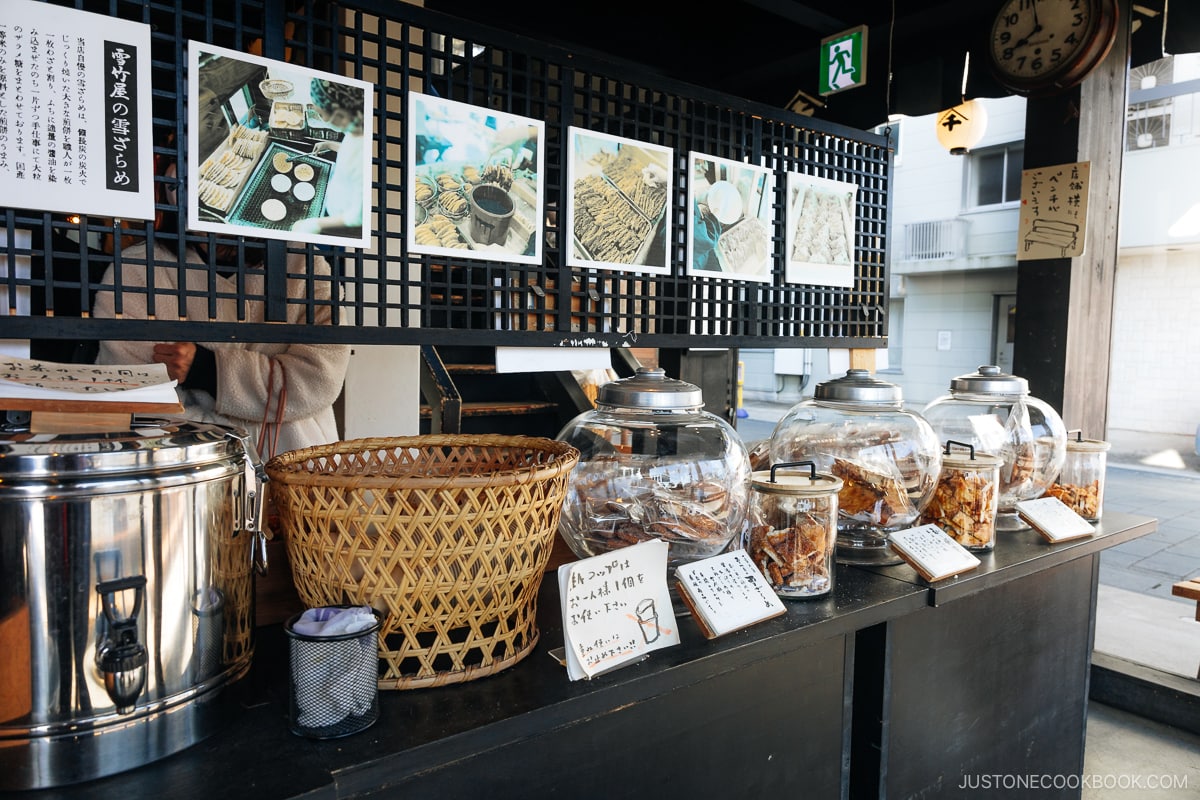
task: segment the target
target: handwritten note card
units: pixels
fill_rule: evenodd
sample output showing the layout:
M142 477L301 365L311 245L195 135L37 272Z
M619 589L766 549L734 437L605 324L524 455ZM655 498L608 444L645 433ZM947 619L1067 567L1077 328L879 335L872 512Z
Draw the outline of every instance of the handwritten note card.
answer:
M0 357L0 396L55 399L74 399L87 394L94 400L132 401L138 398L147 402L172 402L176 400L173 387L176 383L169 378L165 365L158 363L131 365L70 364L14 357Z
M928 524L895 532L889 538L892 549L916 570L922 577L931 582L943 579L976 568L982 562L936 525Z
M1023 519L1051 543L1056 543L1089 536L1095 532L1095 527L1056 497L1047 496L1037 499L1018 502L1016 508L1019 516Z
M1076 257L1084 253L1090 174L1090 162L1079 162L1022 171L1021 204L1019 216L1017 260Z
M712 638L785 613L786 609L749 556L744 550L737 550L680 566L676 573L679 593L707 638Z
M568 673L572 680L587 678L640 659L651 651L678 644L679 636L666 579L668 543L656 540L643 542L614 552L561 565L558 572Z

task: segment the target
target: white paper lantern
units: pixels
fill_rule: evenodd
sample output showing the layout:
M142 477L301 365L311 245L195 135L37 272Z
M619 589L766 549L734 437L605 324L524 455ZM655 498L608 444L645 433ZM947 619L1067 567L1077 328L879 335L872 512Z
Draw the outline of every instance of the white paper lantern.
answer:
M987 112L982 100L970 100L938 113L936 121L938 142L953 155L964 155L981 140L986 130L987 120Z

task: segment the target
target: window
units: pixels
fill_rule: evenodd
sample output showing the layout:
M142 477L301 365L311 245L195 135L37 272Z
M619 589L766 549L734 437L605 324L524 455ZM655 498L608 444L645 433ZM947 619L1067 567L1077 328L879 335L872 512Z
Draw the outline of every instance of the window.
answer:
M1019 201L1023 155L1023 143L1019 142L997 147L975 151L970 154L969 168L968 207L991 206Z

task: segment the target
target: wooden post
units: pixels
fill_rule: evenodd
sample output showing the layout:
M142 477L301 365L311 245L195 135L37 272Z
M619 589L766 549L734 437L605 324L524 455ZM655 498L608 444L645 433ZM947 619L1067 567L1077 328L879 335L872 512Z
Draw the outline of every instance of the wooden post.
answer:
M1079 87L1055 96L1030 100L1027 104L1024 169L1083 161L1092 163L1085 251L1079 258L1058 258L1019 262L1013 372L1029 381L1031 394L1055 406L1069 428L1082 428L1088 436L1103 437L1106 430L1112 307L1115 278L1121 166L1123 158L1129 53L1129 6L1122 3L1116 42L1106 59Z

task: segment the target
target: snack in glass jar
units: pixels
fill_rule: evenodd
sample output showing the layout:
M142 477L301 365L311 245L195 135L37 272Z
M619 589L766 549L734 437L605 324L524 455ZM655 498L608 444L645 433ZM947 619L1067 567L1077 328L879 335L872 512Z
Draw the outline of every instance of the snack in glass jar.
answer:
M836 529L831 525L805 513L794 520L792 526L785 529L774 529L768 524L759 524L751 528L747 544L748 553L775 591L803 589L814 593L828 587L830 580L831 553L836 541Z
M935 524L966 548L989 548L994 545L996 485L979 474L971 474L956 470L942 476L937 485L932 499L923 515L922 522Z
M1106 441L1094 439L1084 439L1080 430L1068 431L1066 455L1062 468L1055 481L1046 491L1047 495L1056 497L1081 517L1090 522L1097 522L1101 519L1106 467L1106 457L1110 444Z
M902 520L916 518L916 509L898 478L881 470L876 470L843 458L834 458L830 470L833 475L843 480L843 487L839 495L839 511L844 516L886 526L896 518Z
M1060 483L1056 483L1047 490L1046 494L1057 498L1080 516L1088 520L1095 520L1099 518L1100 500L1100 485L1099 480L1095 480L1089 485L1079 485Z
M753 473L751 503L748 528L743 543L752 561L778 596L785 598L810 598L829 594L833 587L837 527L838 493L843 487L842 480L831 475L817 473L815 461L808 461L778 463L767 470ZM809 474L780 473L806 466Z

